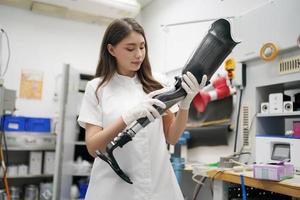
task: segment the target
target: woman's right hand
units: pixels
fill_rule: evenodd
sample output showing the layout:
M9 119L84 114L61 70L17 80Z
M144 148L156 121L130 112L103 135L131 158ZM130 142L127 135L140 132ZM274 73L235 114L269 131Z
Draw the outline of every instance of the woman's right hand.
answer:
M122 118L125 123L127 126L131 124L134 121L140 118L147 117L151 122L155 120L154 119L159 117L160 115L158 111L153 105L155 105L163 109L167 108L166 107L166 105L161 101L157 99L152 99L152 93L151 93L147 95L147 96L143 101L126 112L122 114Z

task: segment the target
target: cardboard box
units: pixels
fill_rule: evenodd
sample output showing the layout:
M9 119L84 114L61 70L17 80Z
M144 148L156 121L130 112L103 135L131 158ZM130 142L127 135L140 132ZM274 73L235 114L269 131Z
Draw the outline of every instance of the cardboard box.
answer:
M32 151L30 152L29 165L29 174L32 175L38 175L42 174L42 152L40 151Z
M254 175L253 173L254 178L259 179L271 180L276 181L280 181L285 179L292 178L294 175L294 168L293 164L287 163L280 163L278 164L255 164L253 170Z

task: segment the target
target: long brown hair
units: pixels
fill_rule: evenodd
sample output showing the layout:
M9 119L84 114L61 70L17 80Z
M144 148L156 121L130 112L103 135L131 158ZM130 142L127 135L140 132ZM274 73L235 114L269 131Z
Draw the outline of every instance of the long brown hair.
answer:
M97 88L95 94L101 86L106 83L110 80L117 69L117 62L115 58L109 52L106 45L110 44L113 46L117 45L120 42L126 37L133 31L137 32L143 36L145 41L145 57L142 63L140 68L137 72L137 75L141 82L143 89L146 93L162 88L161 84L153 78L150 64L148 56L148 48L146 39L144 31L141 25L139 25L135 19L131 18L124 18L118 19L113 21L107 28L102 41L99 60L98 65L96 71L95 77L101 77L103 78L100 82Z

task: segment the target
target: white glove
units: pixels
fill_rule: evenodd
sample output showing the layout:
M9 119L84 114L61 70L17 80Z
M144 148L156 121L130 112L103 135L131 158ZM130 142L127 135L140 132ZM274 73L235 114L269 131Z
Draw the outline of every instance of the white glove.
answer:
M164 103L157 99L152 99L153 96L155 96L157 91L155 91L153 92L148 94L146 98L143 101L126 112L122 114L122 118L125 123L127 126L131 124L134 121L138 119L143 117L147 117L151 122L155 120L153 119L160 117L160 116L159 112L155 109L153 105L155 105L164 109L166 108L166 105Z
M200 85L194 75L192 73L188 72L187 73L183 75L182 88L186 91L187 95L180 103L179 106L179 108L184 110L188 110L193 99L196 95L205 85L207 80L207 76L205 75L203 75Z
M152 98L157 95L170 91L175 89L175 87L164 87L164 88L157 90L153 91L147 95L150 96L148 97Z

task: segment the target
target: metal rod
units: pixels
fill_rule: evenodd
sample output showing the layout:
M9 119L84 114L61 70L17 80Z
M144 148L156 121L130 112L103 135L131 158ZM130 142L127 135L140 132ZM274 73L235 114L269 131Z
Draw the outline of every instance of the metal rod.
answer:
M220 19L220 18L229 19L236 18L233 16L229 16L227 17L211 18L205 19L195 20L183 22L174 23L166 24L162 24L161 27L168 27L173 26L184 25L188 24L199 23L213 21Z
M268 0L268 1L261 4L253 8L247 10L241 14L237 16L220 17L216 18L211 18L195 20L183 22L174 23L166 24L162 24L161 27L166 27L182 25L188 24L199 23L213 21L220 19L220 18L229 19L237 18L245 15L248 14L248 13L258 9L272 3L274 3L275 0Z

